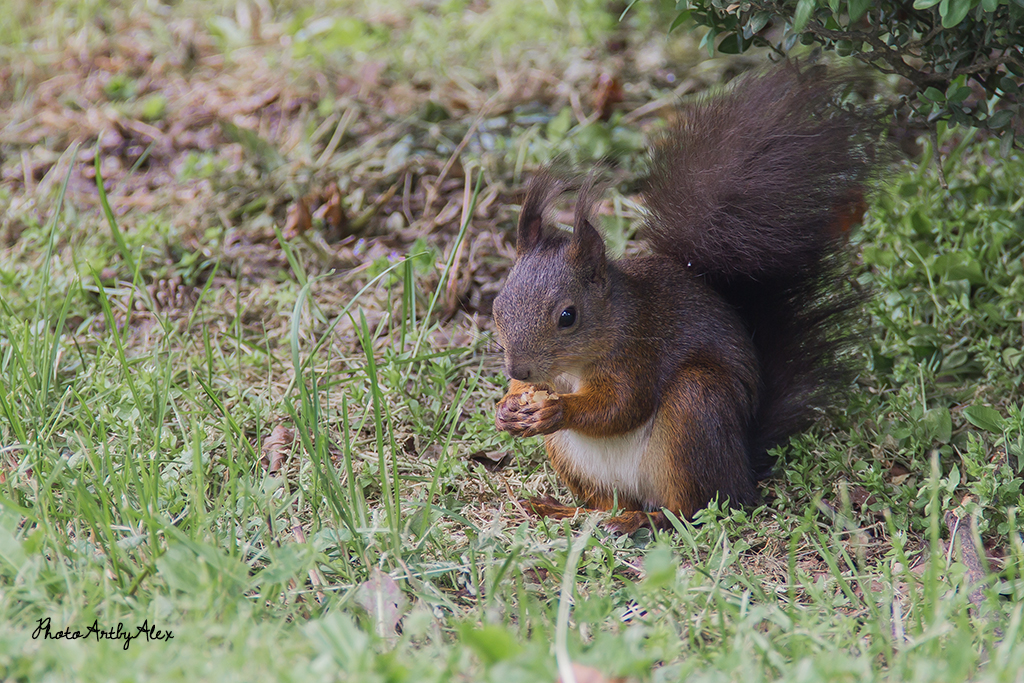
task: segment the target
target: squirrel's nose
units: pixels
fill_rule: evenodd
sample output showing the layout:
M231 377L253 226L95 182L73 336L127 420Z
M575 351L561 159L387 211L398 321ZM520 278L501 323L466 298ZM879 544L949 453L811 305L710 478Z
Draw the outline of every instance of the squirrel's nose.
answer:
M517 366L509 365L507 368L507 374L512 378L524 382L529 381L531 374L530 368L527 366Z

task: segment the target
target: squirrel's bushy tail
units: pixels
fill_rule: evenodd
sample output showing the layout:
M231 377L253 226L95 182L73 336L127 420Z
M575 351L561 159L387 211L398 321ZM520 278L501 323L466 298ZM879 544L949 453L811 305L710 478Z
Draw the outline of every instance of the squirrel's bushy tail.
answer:
M772 465L764 453L813 421L815 409L827 403L850 378L842 353L851 338L847 321L861 299L844 274L846 231L863 214L865 192L881 164L876 115L841 107L838 101L850 84L849 77L819 66L801 69L788 64L746 77L727 92L681 108L676 121L653 147L650 172L643 194L650 215L641 235L658 252L672 257L719 291L743 315L759 354L764 384L751 442L751 465L761 475Z

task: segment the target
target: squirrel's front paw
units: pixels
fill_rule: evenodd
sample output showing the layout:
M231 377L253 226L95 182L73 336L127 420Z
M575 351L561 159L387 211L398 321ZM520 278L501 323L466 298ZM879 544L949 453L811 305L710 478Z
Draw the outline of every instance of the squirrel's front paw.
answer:
M558 395L549 393L545 390L531 389L524 392L506 394L498 404L495 421L499 430L507 431L515 436L526 437L554 432L561 428L563 413L563 403Z

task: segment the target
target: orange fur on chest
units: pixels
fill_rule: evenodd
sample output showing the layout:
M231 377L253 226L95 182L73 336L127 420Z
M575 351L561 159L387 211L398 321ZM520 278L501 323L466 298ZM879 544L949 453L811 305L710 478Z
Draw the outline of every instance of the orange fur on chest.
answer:
M587 432L576 429L573 421L567 420L564 428L547 436L544 443L552 465L575 496L590 508L655 511L665 508L689 518L714 495L715 483L746 475L746 465L742 444L743 425L732 421L727 414L713 415L717 405L723 405L721 390L729 383L723 382L722 368L696 363L679 368L669 390L661 397L655 397L649 409L628 401L614 407L633 416L630 430L601 428L596 424L605 413L590 414ZM567 407L575 396L579 405L599 406L605 412L609 407L589 397L599 384L582 387L577 393L565 396ZM723 403L734 406L735 400L727 399ZM644 398L652 399L652 386ZM573 419L581 421L578 413Z

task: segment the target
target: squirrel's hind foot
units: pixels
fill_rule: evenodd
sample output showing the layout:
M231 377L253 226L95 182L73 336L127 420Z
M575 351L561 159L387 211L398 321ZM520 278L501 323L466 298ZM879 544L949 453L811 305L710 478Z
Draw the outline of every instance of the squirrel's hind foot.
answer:
M642 528L659 529L671 529L671 524L663 512L627 511L603 521L602 525L609 533L631 535Z
M631 535L642 528L663 529L671 529L671 524L663 512L626 511L602 521L601 526L610 533ZM579 516L597 512L605 512L605 510L564 505L550 496L539 496L519 501L524 508L536 516L557 519L574 519Z
M564 505L552 497L544 495L520 500L520 504L529 512L539 517L547 517L555 519L572 519L596 511L588 508Z

